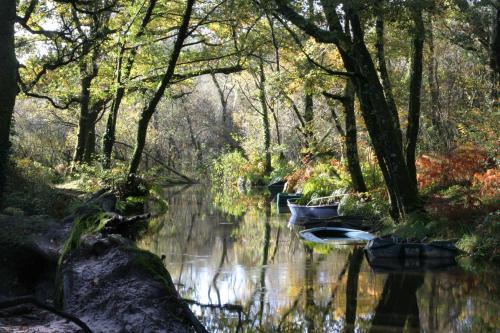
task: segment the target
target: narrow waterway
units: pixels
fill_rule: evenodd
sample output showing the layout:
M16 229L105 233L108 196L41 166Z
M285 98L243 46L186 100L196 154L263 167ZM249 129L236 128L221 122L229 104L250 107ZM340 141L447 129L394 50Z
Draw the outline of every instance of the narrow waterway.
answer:
M274 206L268 204L265 196L243 197L227 197L211 193L206 187L199 185L185 189L173 188L165 189L164 196L169 206L167 213L156 220L158 230L140 241L139 246L165 257L165 263L182 297L189 300L193 311L210 332L500 332L500 295L499 270L490 267L474 273L458 266L435 272L375 272L365 258L362 245L315 246L302 241L295 230L288 227L289 214L278 214Z

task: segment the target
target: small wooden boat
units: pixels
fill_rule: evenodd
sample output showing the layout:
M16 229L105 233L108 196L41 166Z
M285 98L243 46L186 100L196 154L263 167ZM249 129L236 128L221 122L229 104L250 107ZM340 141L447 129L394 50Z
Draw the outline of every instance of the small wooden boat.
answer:
M347 228L337 227L318 227L300 231L299 234L301 238L307 241L317 243L354 243L365 242L375 238L375 236L365 231Z
M285 188L286 181L282 180L275 180L277 181L273 181L267 185L269 191L273 197L279 193L284 191L284 186Z
M276 198L277 206L280 207L287 206L287 201L291 199L297 199L301 197L303 195L299 193L290 193L282 192L277 194L277 200Z
M326 219L338 216L338 210L339 202L335 201L330 203L321 203L334 197L322 197L313 199L305 205L300 205L295 203L296 199L288 199L288 206L292 215L299 219L314 218L322 218Z
M380 258L453 258L458 254L458 250L452 242L444 241L434 241L426 243L418 242L407 242L396 237L388 237L386 238L375 238L368 243L365 248L366 254L370 261Z

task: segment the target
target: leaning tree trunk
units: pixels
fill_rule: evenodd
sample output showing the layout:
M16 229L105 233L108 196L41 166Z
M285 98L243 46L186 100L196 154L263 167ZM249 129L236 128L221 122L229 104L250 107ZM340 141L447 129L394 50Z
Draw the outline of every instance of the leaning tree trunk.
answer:
M118 87L115 93L110 111L107 118L105 134L104 134L102 142L102 165L104 169L109 169L111 166L111 160L113 148L116 138L116 124L121 103L126 91L124 81L129 79L136 55L138 51L138 47L133 47L127 58L123 74L122 73L123 60L126 48L124 42L120 50L117 62L116 71L116 83ZM136 39L144 35L146 27L151 20L152 16L157 0L150 0L148 8L138 31L135 35Z
M16 96L18 92L17 81L17 76L18 64L15 53L14 36L14 27L16 15L16 1L12 0L7 0L2 2L2 7L0 11L0 105L0 199L3 192L6 177L8 158L10 147L10 136L12 119Z
M414 21L415 25L414 29L412 57L411 64L410 87L410 92L408 114L408 125L406 135L406 162L410 178L416 186L417 182L416 177L416 167L415 162L416 148L419 129L420 115L422 75L423 65L423 48L425 31L422 16L422 8L416 8L414 14Z
M129 167L128 173L129 175L137 173L145 145L148 126L150 120L156 108L171 80L174 74L176 65L184 42L188 34L188 29L192 11L195 0L187 0L186 8L182 20L168 65L167 70L162 79L160 85L147 106L142 110L138 125L135 148Z

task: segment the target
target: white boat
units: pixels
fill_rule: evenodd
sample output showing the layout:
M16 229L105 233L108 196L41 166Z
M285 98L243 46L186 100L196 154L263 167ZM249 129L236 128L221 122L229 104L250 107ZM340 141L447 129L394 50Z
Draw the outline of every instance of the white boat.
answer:
M317 227L314 228L303 230L299 232L300 237L305 240L316 243L325 243L323 244L332 243L353 243L366 242L371 240L375 238L373 234L363 231L354 229L338 227Z

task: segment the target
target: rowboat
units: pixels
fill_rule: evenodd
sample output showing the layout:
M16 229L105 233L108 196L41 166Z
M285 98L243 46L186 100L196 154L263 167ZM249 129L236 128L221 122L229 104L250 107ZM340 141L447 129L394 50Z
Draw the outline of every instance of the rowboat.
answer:
M269 191L273 197L279 193L284 191L284 186L285 188L286 181L282 180L279 180L271 182L268 186L267 185Z
M384 238L377 238L373 239L366 245L365 250L367 256L370 261L381 258L453 258L458 254L458 250L452 242L447 241L417 242L408 242L396 237L388 237Z
M318 227L314 228L299 231L299 236L303 239L310 242L319 243L356 243L369 241L375 238L375 236L365 231L347 228L337 227Z
M328 203L322 203L339 196L330 196L328 197L324 197L311 199L306 205L301 205L296 203L296 199L290 199L287 201L291 214L297 219L318 218L322 218L326 219L338 216L338 210L339 202L335 201Z
M277 200L276 198L277 206L280 207L287 206L287 201L291 199L297 199L301 197L303 195L299 193L290 193L282 192L277 194Z

